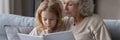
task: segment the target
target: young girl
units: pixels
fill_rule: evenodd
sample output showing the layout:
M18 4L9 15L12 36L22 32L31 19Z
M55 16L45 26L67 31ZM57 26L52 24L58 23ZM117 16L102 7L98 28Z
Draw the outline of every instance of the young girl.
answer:
M60 6L58 2L52 1L44 0L40 5L37 10L36 12L35 19L37 25L38 26L34 28L29 35L38 36L50 33L61 31L63 30L63 27L61 26L62 24L62 19L61 21L62 16L62 12L60 8Z

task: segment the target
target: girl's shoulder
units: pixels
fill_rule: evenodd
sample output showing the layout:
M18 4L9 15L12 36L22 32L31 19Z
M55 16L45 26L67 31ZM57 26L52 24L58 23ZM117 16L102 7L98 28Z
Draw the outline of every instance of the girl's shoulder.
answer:
M29 35L34 36L39 36L40 35L42 31L40 29L39 32L36 26L34 29L33 27L33 29L29 34Z

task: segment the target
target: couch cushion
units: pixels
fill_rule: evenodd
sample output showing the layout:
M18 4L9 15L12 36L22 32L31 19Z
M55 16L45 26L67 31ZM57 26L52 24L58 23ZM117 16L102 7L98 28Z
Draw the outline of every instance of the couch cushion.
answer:
M5 33L5 29L1 24L0 27L0 40L7 40L6 31Z
M3 25L15 25L28 26L33 26L34 22L33 18L34 19L35 18L31 17L28 17L16 15L8 14L0 14L0 24Z
M26 34L30 33L33 28L33 27L20 26L8 25L5 26L5 27L8 40L20 40L18 35L16 34L20 33L24 33Z
M17 27L5 27L8 40L20 40L17 34L18 32L19 34Z
M109 32L110 32L112 39L113 40L120 40L119 36L120 37L119 33L120 35L120 20L107 19L104 20L104 21L106 25L106 27L107 27Z
M25 27L21 26L23 27L17 27L19 32L20 33L29 34L33 28L34 27Z
M2 34L0 34L0 40L7 40L7 36Z
M7 38L5 30L4 25L12 25L25 26L34 26L34 18L32 17L28 17L16 15L10 14L0 14L0 40L6 40Z

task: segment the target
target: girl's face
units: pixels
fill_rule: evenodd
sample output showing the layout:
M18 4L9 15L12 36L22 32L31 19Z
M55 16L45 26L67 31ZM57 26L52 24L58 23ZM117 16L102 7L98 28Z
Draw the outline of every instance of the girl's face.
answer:
M45 27L47 27L47 29L52 29L54 26L55 28L55 26L57 22L57 16L55 15L56 14L48 11L42 11L41 15L42 19L42 22Z

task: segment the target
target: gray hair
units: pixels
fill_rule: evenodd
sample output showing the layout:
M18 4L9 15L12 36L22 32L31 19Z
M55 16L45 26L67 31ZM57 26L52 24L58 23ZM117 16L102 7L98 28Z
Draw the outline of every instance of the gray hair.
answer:
M78 9L80 13L80 15L85 16L89 16L93 15L94 9L94 7L93 0L72 0L75 2L73 3L79 4L79 9Z

